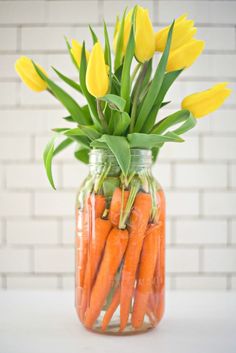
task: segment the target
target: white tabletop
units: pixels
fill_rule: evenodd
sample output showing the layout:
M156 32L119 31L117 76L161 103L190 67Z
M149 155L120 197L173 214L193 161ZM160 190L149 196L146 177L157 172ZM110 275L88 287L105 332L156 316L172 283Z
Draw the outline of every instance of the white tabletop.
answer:
M232 353L236 353L236 292L171 292L167 294L167 306L165 318L157 328L144 334L132 336L118 337L101 335L88 332L80 324L76 316L73 304L73 293L60 291L41 292L37 291L1 291L0 296L0 353L7 353L105 353L115 352L130 353L158 352L163 353Z

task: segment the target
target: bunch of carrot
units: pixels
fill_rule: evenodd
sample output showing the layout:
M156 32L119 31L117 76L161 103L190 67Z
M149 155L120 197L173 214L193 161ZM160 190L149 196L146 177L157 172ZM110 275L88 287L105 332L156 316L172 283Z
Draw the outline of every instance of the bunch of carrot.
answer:
M92 329L106 304L106 308L101 325L101 330L105 331L109 328L109 324L116 309L120 306L120 331L124 330L130 322L134 329L141 329L146 314L153 326L159 321L163 311L164 265L164 226L165 220L163 191L158 191L157 196L160 208L154 220L151 215L153 201L151 193L138 189L132 200L132 190L127 190L123 187L116 187L113 193L108 210L105 196L93 193L86 197L83 209L79 211L77 216L76 259L76 309L81 320L87 328ZM120 221L125 214L124 223ZM118 277L118 283L114 280Z

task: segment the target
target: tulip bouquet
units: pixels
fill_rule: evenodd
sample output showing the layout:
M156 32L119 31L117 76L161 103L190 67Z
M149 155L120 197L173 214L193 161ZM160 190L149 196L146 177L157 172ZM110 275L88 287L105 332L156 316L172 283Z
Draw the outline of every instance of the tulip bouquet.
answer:
M71 128L52 129L55 133L44 152L44 161L50 184L55 187L52 176L51 165L53 157L72 143L76 144L75 158L87 164L90 150L96 148L107 148L114 154L123 173L127 175L130 163L130 148L147 148L152 150L153 162L156 160L159 150L165 142L182 142L182 134L195 126L197 118L204 116L220 107L231 92L226 83L220 83L205 91L193 94L184 98L181 105L181 109L159 121L158 114L160 109L170 103L164 100L166 93L177 78L185 69L191 66L204 49L204 41L193 38L197 31L192 20L187 19L186 15L181 16L169 26L155 33L147 10L137 5L133 10L125 11L121 19L116 22L113 41L114 57L114 65L112 61L111 47L105 22L104 27L105 48L103 49L99 40L92 28L90 29L94 45L90 53L86 48L84 41L82 45L73 39L71 44L66 40L67 45L70 56L79 76L79 82L75 81L53 68L59 78L74 89L86 99L86 104L82 106L64 90L51 80L43 68L26 57L22 57L17 60L15 66L17 72L25 84L33 90L38 92L46 90L64 105L69 114L64 119L75 126ZM157 67L153 69L153 58L158 51L162 53ZM60 135L64 135L65 139L55 148L55 138ZM131 70L136 61L136 66Z
M91 172L82 185L77 197L76 208L76 307L79 318L88 329L117 333L145 330L156 325L162 318L164 307L165 265L165 201L163 191L150 172L150 164L156 160L160 149L167 142L183 142L182 135L196 125L197 119L212 112L221 106L230 93L227 83L218 83L208 90L193 94L184 98L178 111L161 119L159 117L160 110L171 102L164 100L168 90L181 73L193 64L204 48L204 42L194 38L197 30L185 14L168 26L155 33L147 10L137 5L130 12L125 10L121 20L117 19L113 41L113 57L106 25L104 22L105 47L103 48L95 32L90 28L94 45L90 53L83 42L82 46L76 40L66 41L70 56L79 78L75 81L53 68L58 77L85 98L86 104L82 106L64 90L51 79L42 67L26 57L22 57L16 61L16 70L26 85L35 91L47 91L64 105L68 112L68 116L62 118L73 127L53 128L54 134L44 151L44 162L48 178L53 188L55 188L52 173L52 160L60 152L72 144L76 144L75 158L87 164L90 156ZM161 53L158 63L154 65L154 55ZM113 318L119 306L121 311L118 319ZM57 142L56 137L61 137L62 141Z

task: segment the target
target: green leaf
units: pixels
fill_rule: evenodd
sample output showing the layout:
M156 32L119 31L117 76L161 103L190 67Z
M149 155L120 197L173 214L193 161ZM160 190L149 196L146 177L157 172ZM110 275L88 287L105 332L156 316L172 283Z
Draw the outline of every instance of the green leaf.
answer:
M114 132L118 119L119 121L120 116L120 112L119 112L115 110L111 110L111 114L109 119L108 128L109 134L112 135L114 134Z
M71 52L71 46L66 36L64 37L66 42L66 43L69 54L72 62L78 71L79 71L79 67Z
M178 70L170 72L169 72L165 74L163 82L159 93L156 99L154 106L155 106L156 116L151 116L149 115L146 120L142 129L142 132L150 132L155 122L158 112L162 105L163 100L167 92L173 83L183 70Z
M127 9L126 8L123 14L120 26L119 31L117 38L115 54L114 65L114 71L115 71L121 66L122 62L123 52L122 54L124 36L124 25L126 13Z
M121 94L120 93L120 82L116 76L116 75L113 74L112 76L112 80L111 93L117 95Z
M170 115L163 119L155 125L151 132L152 133L162 134L163 133L171 130L169 129L174 127L174 126L183 122L183 124L177 128L176 129L172 129L171 131L178 135L180 135L191 129L195 126L197 121L196 120L188 110L180 110Z
M150 84L149 82L152 72L152 59L150 59L147 64L147 66L144 78L143 78L140 89L140 102L142 98L141 97L147 94L144 94L147 88L148 84ZM139 84L140 73L139 71L139 75L138 78L137 78L134 86L132 92L132 100ZM142 64L138 64L140 65L141 68L142 66Z
M63 74L56 69L57 68L52 67L52 68L60 78L70 86L79 92L82 93L82 91L80 85L73 80Z
M167 41L166 46L159 63L157 67L156 71L149 89L146 95L141 108L137 117L136 122L134 129L135 132L140 132L154 104L159 93L164 79L166 67L168 59L170 48L172 36L172 34L174 26L174 22L173 22L168 33Z
M99 99L108 103L109 103L109 106L111 109L121 111L121 112L124 111L125 105L126 105L126 101L121 97L113 94L108 94L104 96Z
M37 66L33 61L33 64L38 74L47 84L50 89L58 100L64 105L71 115L74 120L78 123L86 125L87 124L89 124L89 122L83 111L76 101L67 93L60 87L57 85L44 74Z
M87 62L85 50L85 42L83 42L81 57L80 70L80 83L82 91L88 103L88 106L91 113L92 118L94 123L97 127L101 128L101 125L98 116L96 106L96 101L94 97L88 92L86 84L86 78Z
M66 132L66 135L69 136L85 135L86 136L91 140L98 139L102 134L97 131L95 127L96 126L85 126L81 125L79 128L71 129Z
M63 150L74 142L71 138L67 138L63 140L54 150L53 157L55 156Z
M121 169L124 175L127 176L129 170L130 164L131 159L130 148L129 144L126 138L121 136L104 135L98 140L93 141L97 141L106 144L111 151L114 155L117 161L117 162Z
M119 178L115 177L106 177L106 178L103 183L103 188L104 196L107 198L111 198L113 194L115 189L119 186L120 182Z
M130 108L130 104L131 78L131 74L130 72L131 68L132 60L134 56L135 47L134 32L134 25L133 20L132 22L129 39L124 59L122 74L121 79L121 92L120 94L122 98L126 101L126 110L128 113Z
M153 148L152 149L152 162L155 163L157 159L160 149L159 147L155 147Z
M98 140L95 140L91 142L90 145L92 148L99 149L108 149L107 144Z
M89 30L90 30L93 42L93 44L96 44L98 42L98 38L91 26L90 24L89 26Z
M82 146L85 148L90 149L90 140L87 136L83 135L71 135L70 138L77 142Z
M131 121L129 114L125 112L121 112L123 113L120 113L115 125L114 134L115 135L124 135L130 123L130 119Z
M52 171L52 161L54 153L54 144L56 137L56 135L54 135L45 148L44 151L43 155L44 165L48 179L52 187L56 190L56 188L53 180Z
M82 147L78 145L74 153L75 158L84 163L87 164L89 163L89 154L90 150Z
M89 122L90 119L90 123L89 125L93 123L88 105L87 104L81 107L81 108L83 111ZM71 122L75 123L75 122L72 118L71 116L66 116L68 117L64 117L63 119L69 122Z
M165 101L167 102L162 102L160 108L161 108L171 103L171 101Z
M154 147L158 147L162 145L163 143L168 142L183 142L183 138L182 140L178 135L172 134L161 135L153 134L133 133L128 135L128 139L131 148L140 148L151 149Z
M106 24L104 20L104 32L105 44L105 48L104 55L106 64L109 66L109 85L111 91L112 83L112 66L111 53L109 37Z
M52 131L58 133L63 133L69 130L69 128L67 127L65 128L53 128Z
M71 116L66 116L68 117L63 117L63 119L69 122L71 122L75 123L75 122Z

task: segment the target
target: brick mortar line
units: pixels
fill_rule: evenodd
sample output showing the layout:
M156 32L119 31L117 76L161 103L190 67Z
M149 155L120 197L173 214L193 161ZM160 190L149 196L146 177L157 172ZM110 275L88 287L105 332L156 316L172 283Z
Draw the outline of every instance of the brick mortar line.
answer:
M232 219L228 219L227 222L227 244L230 248L232 244L233 246L232 237Z
M230 194L230 192L236 192L236 187L233 187L229 189L226 187L203 188L201 187L186 188L180 187L170 188L166 187L164 191L167 193L176 192L188 194L194 194L198 193L199 195L207 193L213 193L217 192L220 193ZM37 193L40 192L51 194L51 191L50 186L44 186L46 187L40 186L32 187L28 188L24 186L15 186L13 187L8 187L0 189L0 190L5 191L10 193L12 192L22 194L30 194L33 192ZM75 192L75 194L77 189L78 191L78 187L74 186L74 187L61 186L56 188L58 191L64 193L64 192L69 193ZM199 213L201 219L201 216L205 213L201 212L203 213Z
M50 27L55 28L71 27L80 28L88 28L88 22L86 23L72 22L60 22L56 23L47 21L43 22L31 23L26 23L19 21L20 22L6 23L0 23L0 29L3 28L14 28L20 25L22 29L27 28L36 28L41 27L46 28ZM213 23L209 22L199 22L195 21L195 26L199 28L234 28L235 24L235 22L223 23L217 22ZM157 21L152 21L154 27L165 27L169 25L170 25L171 21L169 22L161 22ZM90 25L96 27L102 27L103 23L102 21L93 21L95 22L89 21ZM115 19L111 23L105 16L104 18L105 20L108 28L111 27L113 28L115 25Z
M39 49L33 49L27 48L23 49L20 45L18 48L9 50L0 49L0 54L3 55L13 55L25 53L23 54L28 55L34 54L43 55L50 55L55 54L53 55L58 55L63 54L61 55L65 55L69 52L65 49ZM233 49L206 49L202 55L202 56L207 55L235 55L236 53L236 48L231 48Z
M185 82L192 83L201 83L201 82L205 83L209 83L219 82L219 78L218 77L210 76L201 76L197 75L199 76L194 76L180 77L177 82L181 82L181 83ZM0 77L0 83L20 83L23 87L23 84L15 74L15 77ZM236 83L236 77L233 77L221 76L221 80L226 77L230 85ZM56 76L52 76L53 80L58 83L63 82ZM77 76L70 75L70 78L75 80ZM50 53L45 54L50 56ZM227 104L226 107L231 105ZM27 108L30 105L26 105ZM51 107L51 105L48 106ZM43 53L39 54L40 55ZM39 107L42 105L38 106Z
M218 138L223 137L221 138L235 137L236 135L236 131L234 132L224 132L216 131L213 133L208 131L204 132L200 131L202 132L200 132L194 136L190 135L184 137L189 138L193 137L199 140L199 146L202 146L203 144L202 142L203 138L210 137L216 137ZM37 131L36 130L34 135L32 132L30 132L24 136L28 138L28 139L37 137L44 138L48 138L50 133L51 133L50 128L48 131L37 133ZM17 132L13 133L9 131L4 133L0 132L0 138L6 137L10 138L11 137L15 137L19 136L19 132ZM226 163L232 160L227 160L225 157L224 162ZM199 159L198 157L198 161L201 161L200 157ZM60 117L57 118L60 119ZM188 142L188 141L189 140L185 141ZM1 107L0 110L1 112ZM235 159L236 161L236 156ZM175 160L176 162L176 157Z

